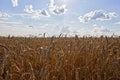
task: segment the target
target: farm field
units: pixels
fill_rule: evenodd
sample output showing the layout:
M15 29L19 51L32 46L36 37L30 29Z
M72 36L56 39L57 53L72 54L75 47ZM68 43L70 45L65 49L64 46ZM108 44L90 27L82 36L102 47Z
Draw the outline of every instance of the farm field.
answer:
M96 37L85 37L79 38L76 36L74 37L47 37L49 38L43 37L39 38L35 37L27 37L29 38L21 37L0 37L0 80L120 80L120 37L102 37L102 36L98 38Z

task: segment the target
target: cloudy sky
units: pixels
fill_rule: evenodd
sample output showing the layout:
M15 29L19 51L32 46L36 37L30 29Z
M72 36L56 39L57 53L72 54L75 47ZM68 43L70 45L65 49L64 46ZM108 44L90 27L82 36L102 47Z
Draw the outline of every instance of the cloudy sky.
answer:
M60 33L72 35L77 34L81 36L86 35L93 35L97 36L102 35L110 35L114 34L116 35L120 35L120 0L0 0L0 36L6 36L10 34L10 35L19 36L38 35L42 35L40 34L46 33L50 36L57 35L61 34Z

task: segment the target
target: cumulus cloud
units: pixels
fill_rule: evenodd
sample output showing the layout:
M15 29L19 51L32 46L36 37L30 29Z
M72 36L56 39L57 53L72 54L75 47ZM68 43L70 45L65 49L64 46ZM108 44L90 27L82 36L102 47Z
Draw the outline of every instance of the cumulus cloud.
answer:
M19 6L18 5L18 0L11 0L13 5L13 7Z
M84 23L88 22L92 20L104 21L105 20L110 20L115 17L117 17L117 14L114 12L105 13L103 10L97 10L89 12L82 16L78 16L80 17L78 18L80 22Z
M51 12L52 13L58 15L65 14L66 10L67 12L66 5L63 5L65 4L58 6L59 5L55 5L55 1L54 0L50 0L50 4L49 9Z
M32 5L26 5L24 11L27 13L33 13L34 12L33 7Z
M32 18L39 18L41 15L41 10L38 10L34 11Z
M41 10L37 9L39 10L35 10L33 14L32 18L37 19L35 18L40 18L42 16L49 17L50 16L46 10Z
M42 10L38 9L34 10L32 5L26 5L24 11L32 16L30 17L36 19L37 19L41 17L42 16L49 17L50 16L48 12L46 11L48 10Z
M93 24L93 27L91 31L91 35L95 36L96 35L100 35L98 36L103 35L109 35L110 32L111 34L111 30L106 28L102 26L99 26L95 24L94 26Z
M50 16L48 12L46 11L48 10L41 10L41 14L45 16Z
M63 6L56 6L50 7L50 11L54 14L58 15L63 14L65 14L66 10L67 12L66 5L61 5Z

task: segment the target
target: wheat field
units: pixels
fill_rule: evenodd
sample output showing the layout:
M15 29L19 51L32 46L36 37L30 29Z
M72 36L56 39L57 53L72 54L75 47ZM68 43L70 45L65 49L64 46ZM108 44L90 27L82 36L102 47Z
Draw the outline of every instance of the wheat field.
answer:
M39 38L35 37L27 37L29 38L21 37L0 37L0 80L120 80L120 37L104 37L102 36L98 38L96 37L86 37L78 38L78 36L74 36L76 37L43 37Z

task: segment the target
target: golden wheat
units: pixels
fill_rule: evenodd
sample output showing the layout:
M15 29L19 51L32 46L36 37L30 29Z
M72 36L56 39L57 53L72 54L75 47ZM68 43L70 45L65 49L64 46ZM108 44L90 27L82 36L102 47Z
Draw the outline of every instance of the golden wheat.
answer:
M112 37L103 37L103 36L98 38L96 37L88 37L78 38L78 36L72 37L63 37L61 33L58 38L56 37L51 37L46 38L44 33L44 37L39 38L35 37L23 38L25 37L10 37L10 36L6 38L4 37L0 37L0 80L120 80L120 37L116 38Z

